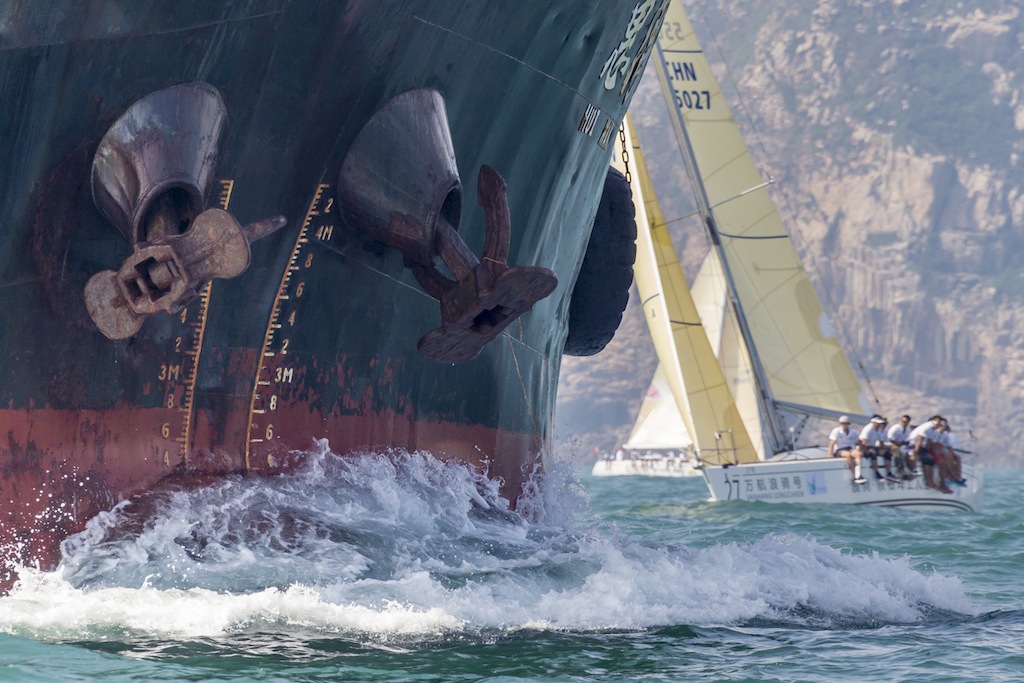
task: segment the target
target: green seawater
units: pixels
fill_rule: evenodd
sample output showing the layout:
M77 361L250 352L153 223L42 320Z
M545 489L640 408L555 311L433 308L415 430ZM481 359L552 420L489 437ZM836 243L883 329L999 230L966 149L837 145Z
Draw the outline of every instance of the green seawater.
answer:
M371 457L352 465L327 453L308 472L277 480L238 479L200 491L166 495L143 520L127 507L113 511L65 546L65 564L55 573L26 572L14 593L0 599L0 681L930 681L1024 681L1024 518L1018 505L1024 470L985 470L985 501L979 513L919 512L882 508L708 502L702 479L592 478L587 471L561 473L529 506L530 521L508 511L492 484L466 470L411 456L396 463Z

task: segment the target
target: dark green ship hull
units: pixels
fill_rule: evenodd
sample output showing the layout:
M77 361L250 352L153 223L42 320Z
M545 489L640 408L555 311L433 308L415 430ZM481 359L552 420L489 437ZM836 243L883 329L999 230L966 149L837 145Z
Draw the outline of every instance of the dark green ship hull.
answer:
M397 448L475 463L504 480L504 493L513 500L547 448L571 296L617 132L660 16L652 0L469 1L254 0L247 2L7 2L0 3L0 198L0 287L0 350L0 538L7 562L56 563L59 542L99 511L168 480L185 476L281 471L322 438L335 453ZM462 189L454 220L465 249L478 256L489 248L486 210L476 200L478 171L487 164L505 180L510 221L507 264L548 271L558 284L464 361L433 360L416 348L422 336L446 324L438 298L425 290L411 256L388 241L391 232L370 233L348 215L338 189L340 172L368 123L406 92L428 93L442 103ZM131 109L157 127L209 125L217 130L214 150L196 154L200 209L222 207L242 225L280 214L287 224L252 244L249 267L235 277L199 282L173 311L140 318L138 332L114 340L100 329L84 295L94 275L114 272L158 233L133 233L131 210L122 226L101 205L95 167L113 128L145 137L123 119ZM386 179L370 193L399 194L436 173L429 160L414 160L406 178ZM171 146L211 143L204 129L183 131ZM138 147L131 163L152 173L151 148ZM134 177L112 181L116 191L146 195ZM473 327L450 345L458 353L480 333ZM121 301L101 301L97 305L114 317L125 314ZM370 157L389 154L386 140L369 140ZM195 201L180 182L173 188L184 205ZM434 264L438 273L455 279L448 264ZM196 113L179 111L195 99Z

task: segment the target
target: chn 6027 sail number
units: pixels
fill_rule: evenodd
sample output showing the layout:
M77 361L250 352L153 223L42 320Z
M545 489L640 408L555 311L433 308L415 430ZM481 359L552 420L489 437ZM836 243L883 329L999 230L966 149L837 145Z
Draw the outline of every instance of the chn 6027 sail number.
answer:
M710 110L710 91L706 90L681 90L673 90L676 102L676 106L682 109L695 110Z

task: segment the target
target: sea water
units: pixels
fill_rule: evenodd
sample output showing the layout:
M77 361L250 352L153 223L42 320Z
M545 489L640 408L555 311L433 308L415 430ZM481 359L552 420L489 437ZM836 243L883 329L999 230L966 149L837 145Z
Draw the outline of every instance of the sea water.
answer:
M590 477L585 470L554 468L537 481L519 512L512 512L494 482L460 465L442 464L423 454L368 455L342 459L319 447L299 473L273 478L233 477L199 490L172 490L104 513L64 546L65 560L54 573L24 568L14 592L0 599L0 681L870 681L1024 681L1024 519L1017 504L1024 471L987 470L985 503L979 513L921 512L880 508L750 503L709 503L701 478Z

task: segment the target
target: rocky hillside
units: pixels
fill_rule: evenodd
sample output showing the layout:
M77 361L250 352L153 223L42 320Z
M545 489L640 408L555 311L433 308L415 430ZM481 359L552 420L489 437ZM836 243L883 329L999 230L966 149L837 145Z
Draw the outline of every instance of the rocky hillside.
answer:
M1024 463L1016 448L1024 434L1024 316L1024 14L1016 0L979 1L807 0L779 3L756 0L711 0L686 4L708 54L719 61L719 77L765 175L775 178L773 193L852 360L864 366L867 387L887 415L944 413L987 465ZM614 342L598 356L565 361L560 388L557 434L578 457L588 457L593 448L609 449L625 438L656 362L640 314L633 303ZM685 176L670 145L652 145L648 160L658 179L658 196L668 217L689 213ZM634 103L641 139L671 139L657 82L647 77ZM691 276L707 247L697 227L681 222L676 241Z

